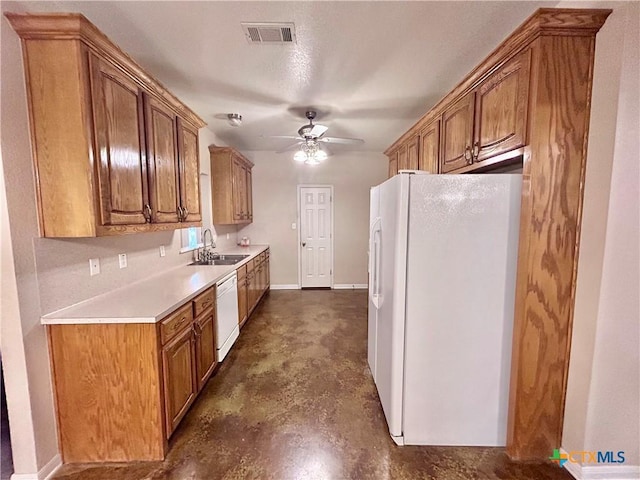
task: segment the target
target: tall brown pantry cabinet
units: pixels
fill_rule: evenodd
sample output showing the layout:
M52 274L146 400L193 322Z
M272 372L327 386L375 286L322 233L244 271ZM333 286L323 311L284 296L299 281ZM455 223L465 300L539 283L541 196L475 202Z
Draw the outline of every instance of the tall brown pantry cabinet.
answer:
M173 229L201 225L199 181L198 131L205 123L113 43L81 14L17 14L5 13L8 20L22 41L40 229L41 235L47 237L89 237Z

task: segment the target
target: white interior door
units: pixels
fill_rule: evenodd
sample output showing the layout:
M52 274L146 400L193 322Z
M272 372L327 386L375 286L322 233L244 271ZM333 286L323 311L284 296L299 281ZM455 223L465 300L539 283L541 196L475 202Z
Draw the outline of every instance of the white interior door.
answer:
M299 220L300 230L300 279L302 288L317 287L332 287L332 270L333 266L332 241L333 230L332 211L332 186L299 186L299 194L300 216Z

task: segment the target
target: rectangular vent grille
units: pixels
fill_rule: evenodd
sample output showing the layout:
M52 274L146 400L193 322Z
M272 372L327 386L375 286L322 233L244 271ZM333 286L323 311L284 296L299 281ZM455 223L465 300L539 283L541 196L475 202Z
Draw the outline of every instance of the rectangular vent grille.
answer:
M251 44L289 44L296 43L295 26L293 23L241 23L247 41Z

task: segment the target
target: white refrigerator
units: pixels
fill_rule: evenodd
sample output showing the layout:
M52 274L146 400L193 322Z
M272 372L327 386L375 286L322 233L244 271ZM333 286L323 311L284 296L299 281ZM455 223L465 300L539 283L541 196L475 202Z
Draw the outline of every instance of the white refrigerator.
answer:
M513 174L430 175L423 172L399 173L371 190L369 265L368 360L392 438L399 445L450 445L505 446L506 432L517 253L522 176Z

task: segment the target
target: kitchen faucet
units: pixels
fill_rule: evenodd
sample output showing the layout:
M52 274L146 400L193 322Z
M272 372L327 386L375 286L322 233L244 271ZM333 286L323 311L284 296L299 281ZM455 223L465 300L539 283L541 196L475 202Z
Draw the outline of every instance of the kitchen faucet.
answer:
M202 242L203 246L202 248L202 252L198 251L198 259L202 261L209 261L216 256L211 250L216 248L216 244L213 238L213 235L209 227L202 232ZM211 241L210 248L208 248L207 243L207 231Z

